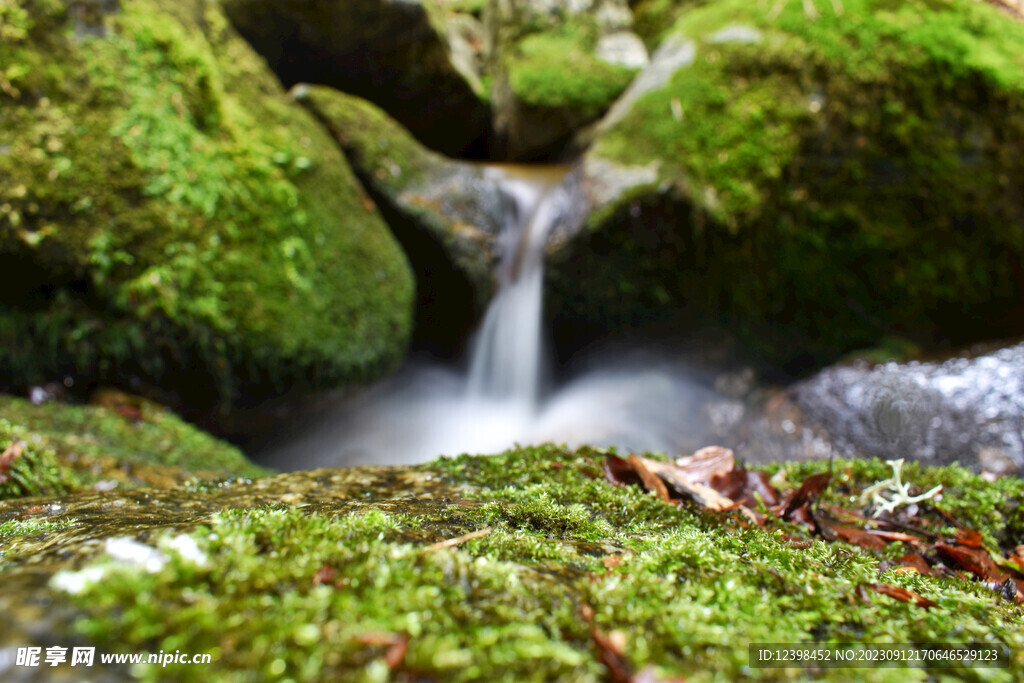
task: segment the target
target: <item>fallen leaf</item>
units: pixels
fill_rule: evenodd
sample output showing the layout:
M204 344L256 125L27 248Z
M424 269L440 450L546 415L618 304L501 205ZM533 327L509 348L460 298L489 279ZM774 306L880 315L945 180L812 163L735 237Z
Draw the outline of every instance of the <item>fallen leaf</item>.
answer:
M809 476L803 483L797 492L785 507L782 516L786 520L795 510L815 501L827 487L831 479L831 473L826 472Z
M983 540L981 535L978 531L967 529L957 528L954 533L956 544L973 548L983 548Z
M996 565L988 551L983 548L975 548L967 546L951 545L944 543L938 543L931 547L947 561L988 581L1004 582L1010 576L999 569Z
M606 480L612 484L625 486L637 484L642 485L642 480L635 470L632 465L625 460L614 455L609 455L605 458L603 467Z
M901 532L885 531L887 530L870 529L867 533L890 542L905 542L914 545L918 545L922 543L921 539L915 536Z
M838 538L843 541L866 548L877 550L884 549L887 545L886 541L871 533L863 529L837 524L826 523L825 526L830 531Z
M650 492L654 492L659 499L668 502L672 500L667 488L662 478L650 471L643 461L647 460L637 455L631 455L627 462L631 465L642 480L644 488Z
M587 603L580 606L580 614L588 626L592 638L598 649L598 658L605 666L608 672L608 679L614 683L632 683L632 670L625 658L623 644L608 636L593 623L594 610Z
M313 585L316 586L332 582L338 574L337 570L327 565L322 565L315 573L313 576Z
M610 555L602 558L602 563L606 569L611 570L618 566L622 560L622 555Z
M0 475L6 475L9 471L13 461L22 455L22 447L19 442L12 442L0 455Z
M924 575L932 576L936 575L923 556L917 553L910 553L895 560L904 567L913 569Z
M400 666L406 654L410 638L409 633L402 633L392 645L390 646L385 654L385 662L388 668L393 671Z
M771 485L767 476L761 472L757 472L740 467L736 467L731 471L713 476L708 485L729 499L739 502L748 507L755 509L758 505L757 495L762 499L767 506L776 506L780 501L779 492Z
M725 475L735 468L735 459L733 450L718 446L709 446L700 449L690 456L675 459L676 467L693 482L707 484L717 475Z
M646 467L650 471L655 473L679 494L692 499L699 505L705 509L713 511L731 510L739 506L738 503L722 495L710 487L697 483L690 482L673 464L636 456Z
M927 609L938 605L937 604L910 590L900 587L888 584L882 584L876 583L869 586L870 589L903 602L913 602L918 606Z

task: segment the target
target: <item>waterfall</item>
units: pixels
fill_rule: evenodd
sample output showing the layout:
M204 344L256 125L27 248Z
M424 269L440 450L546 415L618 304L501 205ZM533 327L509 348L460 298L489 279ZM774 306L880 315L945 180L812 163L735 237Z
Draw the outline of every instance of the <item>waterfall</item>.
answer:
M488 173L495 179L505 198L505 223L499 242L501 257L496 275L497 292L471 345L470 368L467 384L467 400L498 400L508 404L509 409L534 415L539 407L546 374L545 343L542 330L543 266L544 250L548 234L562 213L564 196L559 185L563 171L525 176L493 167Z
M575 445L616 446L625 450L681 452L705 445L703 407L717 398L695 381L693 373L673 357L642 346L615 346L593 352L572 371L562 368L559 383L551 377L542 316L544 251L550 233L571 210L569 194L562 185L565 167L535 168L504 166L487 168L488 185L500 193L507 219L497 241L496 293L469 346L468 371L433 360L410 359L394 377L339 401L316 419L296 427L298 436L269 447L260 461L285 470L360 464L408 464L461 453L498 453L517 444L560 443Z

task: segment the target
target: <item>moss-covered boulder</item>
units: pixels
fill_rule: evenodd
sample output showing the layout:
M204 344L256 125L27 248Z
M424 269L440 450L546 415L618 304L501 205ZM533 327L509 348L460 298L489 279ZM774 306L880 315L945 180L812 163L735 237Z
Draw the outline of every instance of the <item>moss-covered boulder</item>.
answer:
M270 71L229 25L216 2L136 0L109 14L99 12L106 4L33 0L0 5L0 277L0 383L8 386L66 380L83 392L97 382L122 384L186 406L192 412L265 399L288 388L307 389L372 378L395 366L404 352L411 328L413 288L407 261L331 139L304 109L288 101Z
M719 0L686 8L663 36L650 65L603 119L595 143L579 165L580 187L590 215L573 230L562 231L549 267L551 310L563 343L578 345L597 335L672 319L678 327L724 323L761 357L795 370L827 362L852 348L874 346L886 335L903 336L926 346L1020 333L1024 319L1024 172L1024 25L984 3L963 0L893 3L877 0L757 5L737 0ZM670 3L648 3L675 12Z
M452 160L422 146L407 130L372 103L323 86L296 87L292 93L332 134L374 200L408 256L416 276L417 297L414 348L424 348L439 356L451 355L465 340L485 309L494 289L492 266L496 259L495 239L503 228L503 207L500 190L492 174L482 165Z
M536 2L532 0L492 0L483 12L491 47L488 57L488 70L492 80L491 97L494 109L495 152L499 157L517 160L547 158L560 154L574 133L600 116L623 90L647 59L646 48L631 31L632 15L626 2L615 0Z
M198 480L227 480L239 477L257 477L269 474L267 469L252 464L238 449L187 424L167 409L147 400L106 389L96 405L77 406L52 401L37 405L23 399L0 394L0 464L0 500L32 496L61 495L74 491L94 489L101 491L147 487L168 487Z
M446 154L480 153L490 128L490 111L477 67L465 53L458 21L449 25L444 9L432 0L389 2L378 0L224 0L223 5L232 22L266 60L287 86L302 82L322 84L373 101L397 119L425 144Z
M601 452L544 446L488 458L463 456L413 468L361 468L286 474L246 484L69 496L0 503L0 606L9 620L0 646L95 645L97 653L146 652L211 656L203 667L175 662L131 667L140 680L389 680L406 677L453 680L578 681L626 680L631 670L662 681L685 675L686 680L794 680L810 670L751 667L749 647L755 643L1003 643L1005 668L953 669L972 680L1015 681L1024 669L1021 606L992 588L950 572L942 577L898 565L899 543L877 553L842 541L825 542L792 525L761 529L739 514L703 512L687 501L678 507L633 487L611 485L600 475ZM944 485L937 538L952 536L947 519L978 530L971 543L998 552L1024 540L1018 504L1024 495L1019 479L988 484L959 468L930 469L912 466L901 473L910 490ZM848 503L852 494L893 473L883 462L837 462L825 503ZM820 668L813 673L819 680L924 681L943 672L912 668ZM773 482L797 484L825 463L776 470ZM98 653L95 674L119 673L101 666ZM68 660L54 671L76 673Z

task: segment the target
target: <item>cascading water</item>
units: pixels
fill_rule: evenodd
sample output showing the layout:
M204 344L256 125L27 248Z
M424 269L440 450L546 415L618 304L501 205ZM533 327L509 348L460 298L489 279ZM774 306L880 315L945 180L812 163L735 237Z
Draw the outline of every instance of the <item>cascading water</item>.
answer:
M560 214L562 197L559 184L562 172L554 171L549 174L527 178L506 175L501 184L508 206L504 230L500 237L502 255L497 274L498 291L472 344L468 389L470 399L498 400L506 403L509 410L532 414L538 410L544 378L545 347L542 331L543 254L548 234Z
M412 361L390 379L335 406L311 424L303 424L300 436L267 448L257 459L280 470L362 464L407 464L460 453L496 453L513 446L550 441L572 445L618 446L624 449L678 451L702 446L701 407L716 397L677 364L654 358L640 348L595 361L559 386L550 381L542 322L543 256L549 232L568 209L568 197L560 183L565 169L520 170L496 167L487 170L505 199L507 222L499 238L500 262L496 271L497 291L470 346L469 371L457 370L432 362Z

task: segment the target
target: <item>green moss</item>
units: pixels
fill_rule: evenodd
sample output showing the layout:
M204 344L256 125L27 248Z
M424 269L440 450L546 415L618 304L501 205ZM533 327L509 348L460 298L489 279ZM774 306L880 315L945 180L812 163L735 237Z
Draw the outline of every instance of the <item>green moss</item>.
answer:
M28 356L5 359L4 373L17 380L61 366L75 367L80 374L110 381L131 374L182 391L159 365L182 365L182 356L193 356L205 376L215 378L204 400L229 404L245 393L248 400L292 386L322 386L372 377L393 366L403 352L411 320L411 278L403 255L360 190L339 151L302 109L287 102L265 66L231 30L217 8L199 3L137 2L111 18L113 29L106 37L69 41L67 16L29 2L28 17L46 28L46 35L0 47L4 64L26 65L3 91L5 114L0 162L0 220L5 223L0 252L18 263L19 289L1 302L16 310L5 317L20 324L19 315L62 315L69 308L94 321L95 334L84 334L69 345L45 338L45 324L22 328L39 344L60 347L62 356L44 366ZM150 347L142 368L134 360L140 344Z
M528 106L551 108L570 108L586 117L592 117L607 108L632 80L635 70L606 63L593 55L593 47L580 32L564 27L561 31L536 33L527 36L516 45L514 56L508 62L508 75L510 86L520 101Z
M665 85L640 97L628 114L598 140L594 154L628 166L658 162L662 190L646 204L661 202L643 221L660 233L655 258L664 259L665 245L676 249L672 272L629 283L635 293L662 287L672 308L703 312L739 330L762 357L778 362L823 363L853 349L874 346L885 336L902 336L925 346L940 338L961 342L971 338L1014 334L1014 324L999 323L1020 296L1019 258L1024 251L1024 212L1005 195L1024 179L1020 141L1024 136L1024 62L1018 46L1024 38L1024 28L984 4L967 0L893 5L877 0L844 3L842 15L825 5L813 21L798 1L764 7L729 0L691 7L681 15L671 32L695 43L695 63L678 70ZM758 43L715 42L716 32L734 24L754 28L762 35ZM630 198L624 198L603 224L625 230ZM612 273L647 268L613 261ZM623 236L646 256L650 243ZM700 278L678 277L678 272L699 269Z
M0 418L0 452L7 456L0 458L0 500L34 496L60 496L78 488L80 484L76 477L60 464L52 450L34 440L30 443L24 440L27 435L20 427L4 418Z
M877 571L877 558L859 548L815 541L808 547L792 543L778 531L747 528L740 519L664 504L636 488L610 486L599 475L601 452L543 447L519 449L491 458L464 456L435 462L432 480L444 482L429 510L411 498L352 503L342 508L279 505L225 510L189 533L198 553L181 551L192 544L168 534L149 539L168 559L156 572L101 558L79 574L60 575L53 583L78 590L70 597L87 615L77 622L78 632L107 647L212 653L217 678L242 681L253 675L310 680L375 680L389 677L384 659L391 637L410 636L398 673L464 680L606 680L580 610L582 605L593 607L596 627L625 634L627 660L637 669L652 663L661 672L703 682L748 676L791 681L799 671L749 669L746 646L752 642L1007 642L1014 653L1022 647L1020 606L996 601L990 590L974 582ZM950 488L943 505L962 495L964 508L988 504L975 497L988 486L965 470L909 468L908 480L940 481ZM857 585L882 581L915 591L939 604L929 611L879 595L866 602L857 596ZM921 670L847 670L818 671L823 680L925 680ZM828 494L840 495L844 485L864 486L866 477L889 473L883 463L838 462L835 467L847 475ZM1015 654L1010 669L971 670L978 680L1013 681L1023 664ZM190 678L189 670L172 666L166 669L139 667L133 673L148 681L169 675ZM452 548L426 550L429 543L487 529L490 533ZM984 513L973 521L990 534L1000 522ZM795 479L823 465L797 465L786 475ZM998 493L1020 495L1024 484L1008 481Z
M8 430L5 439L26 441L28 452L23 457L28 465L19 465L19 473L27 466L47 474L37 476L19 475L18 481L40 481L32 486L24 482L18 487L19 495L55 495L73 488L88 487L99 481L115 481L121 487L165 486L195 478L210 479L265 476L269 470L254 465L237 449L185 423L167 409L144 401L133 407L137 416L126 417L114 408L99 406L71 406L58 403L35 405L23 399L0 395L0 411Z

